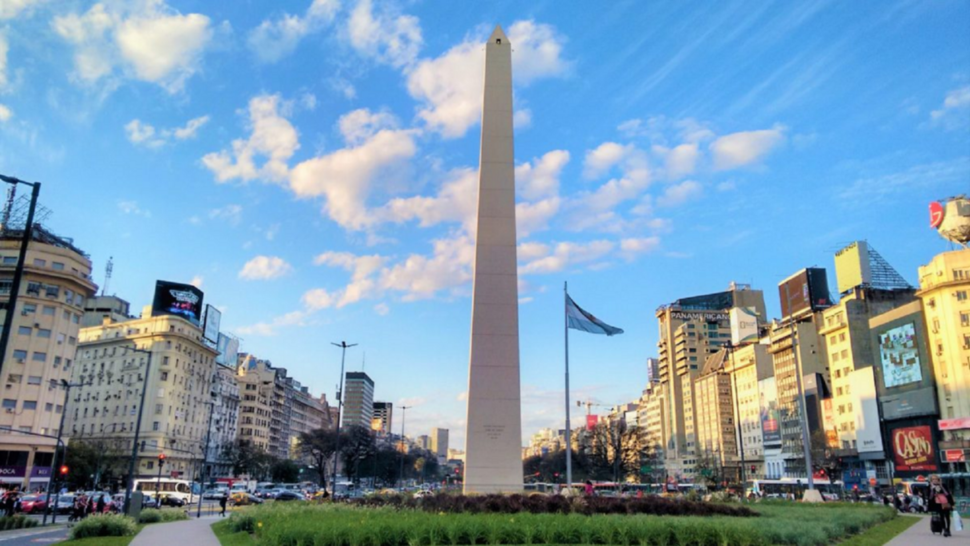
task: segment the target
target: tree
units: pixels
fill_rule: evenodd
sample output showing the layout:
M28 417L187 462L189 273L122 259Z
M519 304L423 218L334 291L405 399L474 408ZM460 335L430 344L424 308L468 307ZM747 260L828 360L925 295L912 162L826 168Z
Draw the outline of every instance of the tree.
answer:
M591 432L589 449L590 469L592 476L598 479L609 479L615 482L623 481L624 477L630 474L636 474L639 470L640 453L638 447L638 435L635 429L627 427L625 419L606 419L599 422Z
M375 449L375 441L373 433L369 429L359 426L349 426L341 437L341 454L346 474L353 477L355 483L359 481L362 468L366 468L365 461L374 455Z
M844 470L841 457L839 457L836 447L831 444L825 430L819 429L813 432L810 438L811 454L813 462L814 471L823 470L830 480L841 479L841 473Z
M279 459L274 462L270 469L270 474L271 478L274 482L295 483L299 481L300 477L300 468L297 463L289 459Z
M119 444L115 441L104 439L72 440L68 446L64 464L68 466L69 471L67 482L75 487L95 489L105 484L120 480L121 476L126 473L128 458Z
M706 485L710 487L720 483L723 471L721 463L718 456L709 452L702 452L697 458L694 467L695 481Z
M271 466L277 460L263 448L243 439L239 439L233 444L224 449L223 457L232 467L233 475L246 475L258 480L264 479L269 475Z
M299 440L299 449L302 456L310 460L317 474L319 486L323 488L327 486L328 463L335 454L337 439L337 431L330 429L321 428L307 432L301 433Z

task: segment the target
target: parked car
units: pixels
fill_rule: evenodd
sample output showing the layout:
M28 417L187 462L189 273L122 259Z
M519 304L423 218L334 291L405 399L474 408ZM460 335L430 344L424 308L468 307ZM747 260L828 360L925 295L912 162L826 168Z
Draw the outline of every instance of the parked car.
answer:
M260 498L254 495L244 491L237 491L231 495L229 501L231 505L238 506L242 506L258 504L262 504L264 501Z
M255 495L260 498L265 499L273 499L277 490L272 488L257 488Z
M276 501L285 501L306 500L304 495L297 492L286 490L277 490L273 498Z
M203 491L203 499L220 499L224 495L228 494L228 489L224 487L216 487Z
M52 512L56 509L57 514L70 514L73 508L73 504L76 496L72 494L63 494L56 496L52 495L51 504L47 512Z
M180 507L186 506L187 502L184 498L172 496L165 495L161 495L161 502L162 506Z
M46 496L42 495L28 495L20 498L20 509L24 514L41 513L46 509L47 505L46 500Z

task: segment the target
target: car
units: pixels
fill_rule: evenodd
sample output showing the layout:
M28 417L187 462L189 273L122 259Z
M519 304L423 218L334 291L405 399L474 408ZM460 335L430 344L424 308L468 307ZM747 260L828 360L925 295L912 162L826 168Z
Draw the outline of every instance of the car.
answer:
M21 510L24 514L41 513L46 510L47 504L45 495L28 495L20 498L20 504Z
M161 502L162 506L180 507L186 506L187 502L184 498L172 496L165 495L161 495Z
M420 491L415 492L413 496L415 499L419 499L427 497L433 496L433 492L429 490L418 490Z
M276 501L292 501L305 500L305 496L299 493L293 491L285 490L277 490L275 496L272 498Z
M277 490L273 488L257 488L255 495L263 499L271 499L275 497Z
M260 498L254 495L244 491L237 491L232 494L229 499L230 504L236 506L241 506L262 504L264 501Z
M203 499L219 499L228 494L228 489L224 487L216 487L203 491Z
M57 496L52 495L51 503L47 512L52 512L56 509L57 514L68 514L72 511L75 498L75 495L71 494L62 494Z

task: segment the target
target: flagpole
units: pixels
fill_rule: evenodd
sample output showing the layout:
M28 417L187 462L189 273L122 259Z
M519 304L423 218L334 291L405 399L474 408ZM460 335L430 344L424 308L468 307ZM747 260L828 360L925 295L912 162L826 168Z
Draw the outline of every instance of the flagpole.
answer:
M564 282L564 311L565 355L565 421L566 461L566 482L567 488L571 487L572 481L571 438L570 409L569 382L569 368L568 315L568 282Z

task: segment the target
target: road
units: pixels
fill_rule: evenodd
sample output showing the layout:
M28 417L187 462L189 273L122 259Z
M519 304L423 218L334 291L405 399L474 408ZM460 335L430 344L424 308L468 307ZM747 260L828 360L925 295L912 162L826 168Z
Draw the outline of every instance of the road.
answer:
M50 530L36 529L26 529L19 532L9 534L5 533L0 537L0 545L5 546L28 546L42 544L51 544L63 541L68 538L69 530L65 527L59 527L58 529Z

